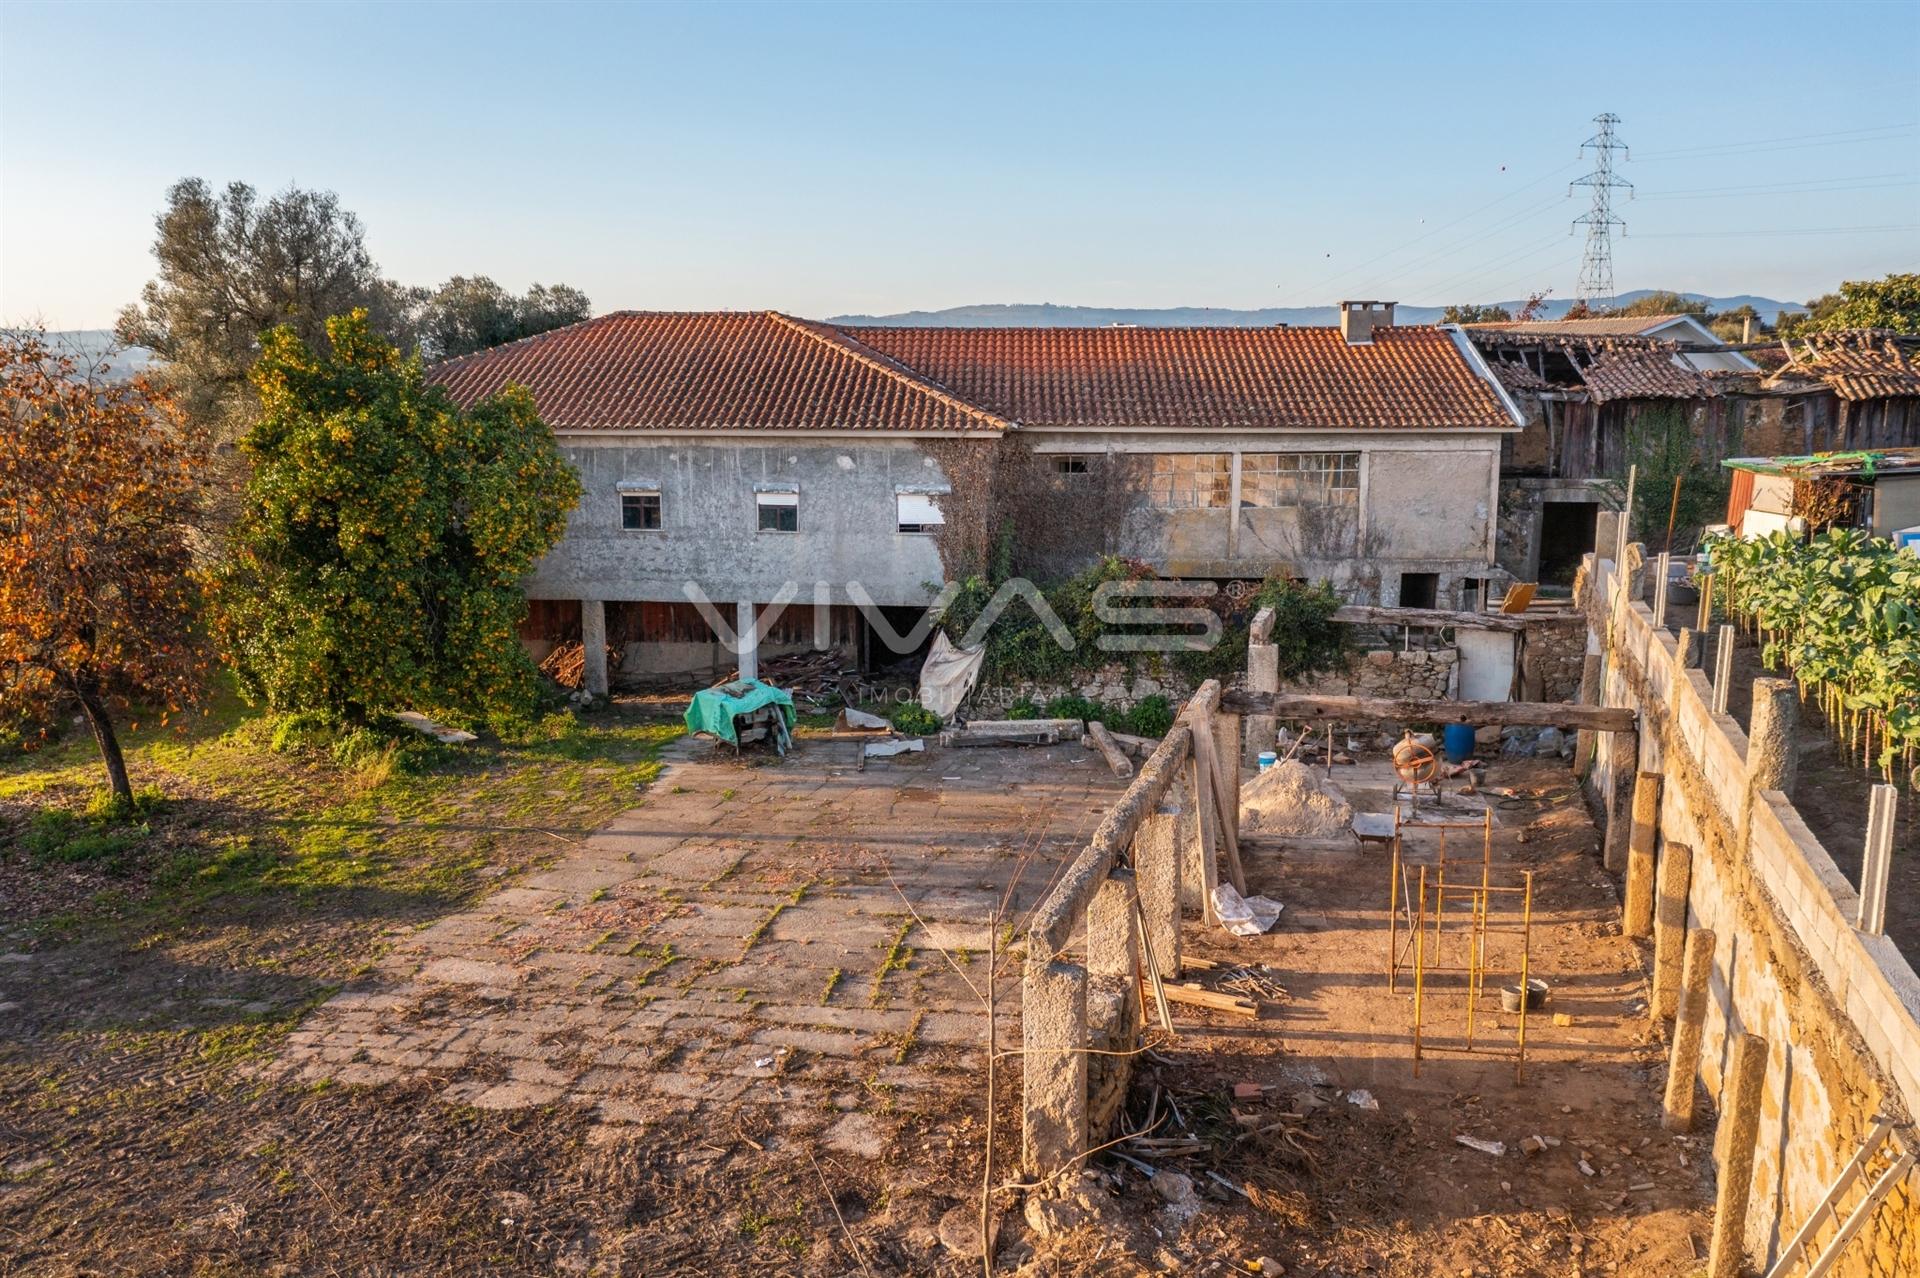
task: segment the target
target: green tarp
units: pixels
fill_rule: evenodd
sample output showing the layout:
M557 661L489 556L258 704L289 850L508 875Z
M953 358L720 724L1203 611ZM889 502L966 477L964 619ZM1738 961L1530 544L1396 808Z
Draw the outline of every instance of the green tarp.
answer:
M755 680L746 680L696 692L684 718L689 731L710 733L738 745L734 722L736 716L750 713L768 705L779 705L789 730L796 724L797 716L791 695L785 691Z

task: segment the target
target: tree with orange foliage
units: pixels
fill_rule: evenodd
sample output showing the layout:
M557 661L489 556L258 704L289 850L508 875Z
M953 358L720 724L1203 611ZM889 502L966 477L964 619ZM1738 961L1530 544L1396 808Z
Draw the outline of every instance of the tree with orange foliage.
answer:
M196 507L195 477L205 456L203 440L166 393L141 378L111 384L47 347L41 334L0 334L0 716L45 726L77 705L91 726L116 800L131 803L132 792L112 716L133 704L155 707L164 720L199 699L207 668L206 648L194 630L195 592L187 527Z

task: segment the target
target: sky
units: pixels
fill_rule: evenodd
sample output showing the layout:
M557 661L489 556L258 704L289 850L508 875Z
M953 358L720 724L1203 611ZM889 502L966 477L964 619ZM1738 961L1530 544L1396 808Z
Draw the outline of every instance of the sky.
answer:
M153 217L177 178L331 189L360 216L384 273L411 285L482 273L518 290L535 281L582 287L597 309L779 309L812 317L1013 301L1138 307L1315 305L1355 296L1428 304L1574 294L1583 240L1569 223L1586 209L1579 146L1607 110L1632 150L1618 171L1636 187L1614 248L1616 285L1805 300L1847 280L1920 269L1920 101L1904 90L1920 79L1920 2L1558 5L619 4L45 4L0 0L0 322L104 328L152 274Z

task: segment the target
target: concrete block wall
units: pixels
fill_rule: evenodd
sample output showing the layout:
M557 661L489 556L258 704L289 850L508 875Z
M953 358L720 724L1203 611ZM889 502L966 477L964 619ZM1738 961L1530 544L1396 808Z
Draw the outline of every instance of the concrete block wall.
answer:
M1586 612L1597 635L1611 633L1604 703L1635 707L1642 716L1637 759L1599 750L1589 784L1597 795L1607 795L1616 769L1662 771L1661 838L1693 848L1688 925L1715 931L1716 951L1699 1078L1718 1103L1735 1036L1744 1030L1765 1037L1770 1051L1745 1234L1749 1256L1768 1264L1821 1199L1881 1113L1909 1122L1920 1110L1920 979L1887 938L1863 935L1853 928L1858 895L1784 794L1750 787L1746 735L1731 717L1712 713L1712 689L1703 673L1679 666L1674 635L1656 627L1646 605L1619 598L1610 562L1588 562ZM1920 1198L1911 1180L1884 1203L1832 1273L1859 1278L1920 1274Z

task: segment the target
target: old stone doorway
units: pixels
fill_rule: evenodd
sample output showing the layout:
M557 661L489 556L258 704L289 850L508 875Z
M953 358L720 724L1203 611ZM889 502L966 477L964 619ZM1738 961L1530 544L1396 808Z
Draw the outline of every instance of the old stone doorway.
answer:
M1549 501L1543 504L1540 527L1537 579L1542 584L1570 586L1583 555L1593 547L1599 504L1593 501Z

